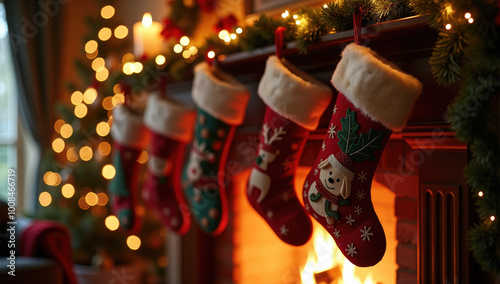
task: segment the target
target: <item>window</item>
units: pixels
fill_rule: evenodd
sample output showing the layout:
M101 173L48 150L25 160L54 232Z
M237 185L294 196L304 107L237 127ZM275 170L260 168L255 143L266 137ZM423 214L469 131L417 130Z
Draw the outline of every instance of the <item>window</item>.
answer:
M15 81L15 77L9 41L4 4L0 2L0 186L0 199L6 200L7 194L7 181L8 169L12 168L16 170L17 162L17 154L16 150L17 134L17 91Z

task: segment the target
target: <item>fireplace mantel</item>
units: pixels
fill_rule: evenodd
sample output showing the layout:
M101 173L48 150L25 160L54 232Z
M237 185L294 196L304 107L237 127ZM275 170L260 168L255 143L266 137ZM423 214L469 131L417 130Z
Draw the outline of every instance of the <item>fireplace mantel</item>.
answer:
M396 198L396 215L400 214L410 227L418 228L419 242L411 241L402 248L404 253L410 252L415 255L414 262L401 262L397 273L398 283L426 283L430 279L441 282L443 275L450 276L437 269L429 271L428 261L436 265L444 261L455 261L452 283L469 283L468 279L479 279L480 272L470 256L465 242L467 229L473 218L473 208L463 176L463 168L467 162L467 146L455 139L453 132L445 121L446 108L458 91L458 84L445 88L437 84L432 75L428 61L438 36L436 32L427 25L428 16L417 16L368 26L362 29L362 44L368 46L403 70L419 79L424 86L422 95L417 101L406 128L392 135L384 154L377 171L386 177L405 175L405 181L401 185L403 193ZM170 270L172 283L236 283L238 270L231 259L233 220L230 212L228 229L221 235L216 237L205 236L194 223L187 236L170 242L170 246L179 246L169 256L172 262L180 262ZM219 57L217 63L220 68L232 74L250 89L251 94L244 123L237 129L233 144L255 141L261 127L265 106L257 94L257 87L264 70L267 57L274 54L274 46L270 46L249 52L243 52ZM462 227L456 228L456 251L452 252L456 260L439 258L441 254L434 253L438 248L421 245L428 225L424 219L433 216L418 214L425 210L426 204L421 201L427 191L437 192L441 190L440 184L446 184L447 188L460 193L455 203L468 211L455 220ZM286 43L282 55L293 64L330 87L330 79L344 46L353 41L353 30L322 36L319 42L311 46L307 55L300 55L294 42ZM319 128L310 134L300 162L303 166L310 166L319 150L332 113L327 110L321 118ZM191 101L190 92L192 81L169 83L168 90L171 97L184 101ZM254 159L242 159L237 150L232 147L229 159L238 161L241 168L248 171ZM398 159L406 160L402 168ZM327 109L333 109L334 99ZM230 202L232 193L230 188L228 193ZM419 161L412 163L410 158ZM398 197L402 203L398 206ZM437 174L444 169L445 173ZM447 269L451 266L442 265Z

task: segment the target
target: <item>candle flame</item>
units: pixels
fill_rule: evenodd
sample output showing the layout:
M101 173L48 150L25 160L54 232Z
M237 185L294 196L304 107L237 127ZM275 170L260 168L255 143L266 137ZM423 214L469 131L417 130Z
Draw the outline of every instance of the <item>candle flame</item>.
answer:
M146 28L147 28L151 27L152 23L152 17L150 13L146 13L143 15L142 22L143 26Z

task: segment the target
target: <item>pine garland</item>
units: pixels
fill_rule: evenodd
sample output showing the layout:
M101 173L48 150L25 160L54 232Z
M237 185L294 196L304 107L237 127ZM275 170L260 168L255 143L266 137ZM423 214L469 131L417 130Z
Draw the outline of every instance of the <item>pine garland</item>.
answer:
M417 13L430 13L431 17L428 24L441 32L430 61L433 74L439 83L447 85L459 80L463 81L461 90L448 109L449 113L447 119L459 140L468 144L472 157L465 170L465 176L472 195L476 199L477 212L481 221L470 228L468 236L469 246L475 258L483 269L493 274L500 274L500 229L497 218L500 217L500 139L499 124L500 60L497 53L500 48L500 27L494 23L499 11L498 3L486 0L476 1L457 0L451 1L413 0ZM466 11L471 14L472 22L465 18Z

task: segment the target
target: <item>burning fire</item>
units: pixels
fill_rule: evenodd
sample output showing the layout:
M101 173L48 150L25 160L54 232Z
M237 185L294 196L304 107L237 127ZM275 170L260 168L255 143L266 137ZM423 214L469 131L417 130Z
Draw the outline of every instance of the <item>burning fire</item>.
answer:
M313 249L309 249L307 260L300 273L302 284L374 284L372 274L370 274L362 281L355 273L356 267L346 259L336 245L332 237L328 234L326 230L319 226L315 226L314 232L312 237L313 243Z

